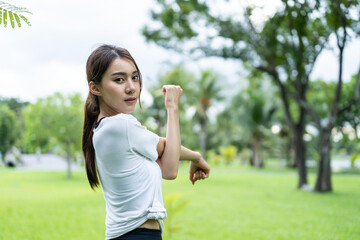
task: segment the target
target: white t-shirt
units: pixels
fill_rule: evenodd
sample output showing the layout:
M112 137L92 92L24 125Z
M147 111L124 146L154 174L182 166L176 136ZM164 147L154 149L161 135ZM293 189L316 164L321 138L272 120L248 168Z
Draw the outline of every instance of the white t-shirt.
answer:
M93 143L95 149L97 170L99 174L101 184L106 205L106 239L114 238L124 234L138 227L148 219L154 219L158 221L162 230L163 228L163 221L166 217L166 211L164 207L162 195L162 176L160 167L156 162L158 157L157 150L157 145L159 141L159 136L149 131L138 122L136 118L128 114L119 114L114 116L104 118L94 130Z

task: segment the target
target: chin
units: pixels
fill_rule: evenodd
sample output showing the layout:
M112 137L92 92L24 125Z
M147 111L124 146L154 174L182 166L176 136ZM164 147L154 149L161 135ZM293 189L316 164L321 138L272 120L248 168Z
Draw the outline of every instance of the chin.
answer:
M131 109L128 110L124 112L127 114L132 113L133 112L135 108Z

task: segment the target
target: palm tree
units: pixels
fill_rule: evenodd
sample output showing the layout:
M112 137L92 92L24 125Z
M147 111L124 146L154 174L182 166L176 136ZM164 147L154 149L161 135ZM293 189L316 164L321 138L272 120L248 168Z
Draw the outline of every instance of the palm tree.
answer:
M4 24L4 27L7 27L8 21L9 20L12 27L13 28L15 28L15 22L17 23L18 27L21 27L21 18L27 25L31 26L30 22L28 20L22 13L27 13L31 14L32 13L25 8L18 7L8 3L1 1L0 2L0 25Z
M250 164L256 167L262 167L264 164L263 159L261 155L263 146L263 141L270 129L272 120L277 109L276 99L272 91L271 85L267 86L265 79L262 79L262 75L258 76L253 76L249 75L249 83L248 87L239 92L240 93L233 97L230 108L238 122L243 126L244 132L248 139L248 144L251 150L252 154L250 161Z
M200 126L201 131L199 137L199 142L202 155L206 157L206 152L208 140L208 126L209 122L208 111L214 100L221 100L222 96L220 95L221 87L217 85L217 80L219 76L210 70L206 70L201 73L201 77L196 83L198 87L195 94L196 98L196 112L194 117L198 122Z
M249 114L244 116L247 122L247 126L251 134L251 140L250 144L252 153L251 164L257 167L262 167L264 164L263 160L261 156L262 143L267 129L269 129L271 120L273 115L276 110L276 106L272 105L273 104L268 104L267 100L264 96L262 92L258 94L255 94L250 97L250 101L246 105L247 111Z

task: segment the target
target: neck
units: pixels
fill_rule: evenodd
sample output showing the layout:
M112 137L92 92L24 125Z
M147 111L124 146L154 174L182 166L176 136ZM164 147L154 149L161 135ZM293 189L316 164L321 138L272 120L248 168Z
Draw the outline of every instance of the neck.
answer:
M113 116L121 113L119 112L118 112L114 109L113 109L110 107L104 104L100 103L100 112L98 118L98 120L104 117L108 117Z

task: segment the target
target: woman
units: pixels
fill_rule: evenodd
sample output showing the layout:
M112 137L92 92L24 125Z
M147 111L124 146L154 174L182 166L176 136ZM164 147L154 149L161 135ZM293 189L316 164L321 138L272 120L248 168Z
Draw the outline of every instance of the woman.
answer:
M99 177L101 183L106 204L106 239L161 239L161 232L163 228L163 221L166 217L166 211L163 204L161 178L168 179L176 179L179 160L190 160L190 181L194 184L197 180L207 178L209 174L210 168L200 154L181 146L178 108L178 104L182 91L181 86L167 85L162 90L165 97L165 105L168 115L166 138L162 138L144 128L130 113L134 110L137 101L140 105L140 95L142 87L142 78L136 63L128 51L124 49L109 45L101 45L89 56L86 67L86 71L89 88L89 93L85 105L85 115L83 133L83 150L87 175L90 185L93 189L99 186Z

